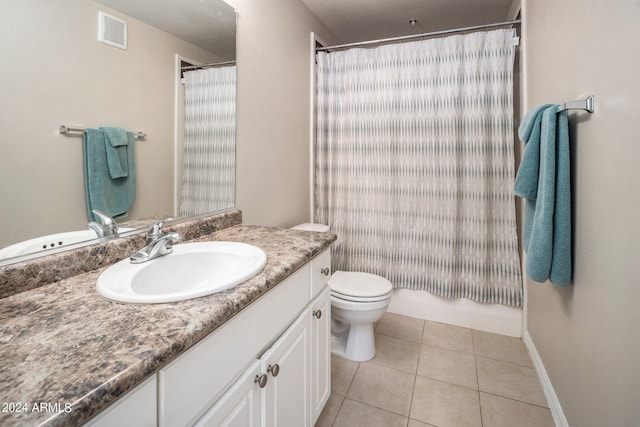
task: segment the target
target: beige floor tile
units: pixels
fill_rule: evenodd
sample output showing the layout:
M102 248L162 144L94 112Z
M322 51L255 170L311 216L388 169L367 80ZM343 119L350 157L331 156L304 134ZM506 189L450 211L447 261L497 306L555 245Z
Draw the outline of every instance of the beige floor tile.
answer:
M414 318L391 313L386 313L377 324L375 331L376 333L406 340L416 342L421 342L423 330L424 322L423 320Z
M505 397L536 405L547 407L547 403L541 387L540 382L534 369L506 362L480 357L476 357L476 361L478 373L479 390Z
M480 393L480 397L482 412L483 427L556 427L549 409L485 393Z
M435 322L425 321L422 340L424 344L432 345L451 350L461 351L466 353L473 354L473 343L470 329L444 324Z
M478 390L475 356L471 354L445 349L431 345L422 345L417 373L418 375Z
M420 421L412 419L409 419L408 427L437 427L430 424L424 423Z
M337 356L331 355L331 362L332 366L331 373L331 382L332 393L345 396L354 377L359 364L356 362L350 361Z
M533 367L527 348L521 339L481 331L473 330L472 332L475 355L508 362L530 367Z
M406 417L364 404L360 402L354 401L347 398L342 405L333 426L336 427L405 427L408 421Z
M395 369L370 363L361 363L346 397L369 405L405 416L409 415L412 394L415 376L411 374Z
M331 427L345 398L342 396L334 394L331 394L327 402L314 427Z
M418 376L416 380L410 415L410 418L442 427L478 427L482 426L478 392L467 388Z
M368 362L402 370L414 374L416 373L421 344L418 342L413 342L382 335L376 333L376 356Z
M553 426L553 421L526 347L519 339L387 313L376 325L376 357L369 362L359 363L332 356L332 394L315 427L338 426L357 426L458 427L470 426L499 427L505 426L542 427Z

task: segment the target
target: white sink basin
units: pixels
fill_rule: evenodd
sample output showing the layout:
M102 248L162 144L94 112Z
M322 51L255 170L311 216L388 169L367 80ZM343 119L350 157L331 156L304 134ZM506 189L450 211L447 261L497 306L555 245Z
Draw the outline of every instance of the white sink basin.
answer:
M82 242L98 238L97 234L92 230L89 229L59 233L38 237L20 242L6 247L0 250L0 259L14 257L24 255L68 245ZM121 228L117 231L121 233L135 229L131 228Z
M203 242L174 245L172 253L140 264L131 264L128 258L111 266L100 275L97 281L97 289L100 294L109 299L129 303L162 303L178 301L200 297L229 289L249 279L259 273L264 268L267 258L263 250L251 245L234 242Z

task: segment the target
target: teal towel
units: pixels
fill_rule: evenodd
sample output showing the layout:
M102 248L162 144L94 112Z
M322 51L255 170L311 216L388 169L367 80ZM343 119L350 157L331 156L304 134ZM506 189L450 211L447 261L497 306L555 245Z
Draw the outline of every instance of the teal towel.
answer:
M533 280L540 282L548 280L559 286L567 286L571 280L571 220L570 167L568 121L566 111L558 113L558 105L545 104L535 108L526 114L519 130L519 136L526 144L514 187L515 195L525 198L523 242L527 256L526 265L527 275Z
M526 143L521 163L516 177L515 186L519 191L518 195L527 199L536 199L538 188L539 160L540 156L540 138L542 114L546 109L552 106L552 104L544 104L533 109L526 113L520 126L518 132L519 138Z
M128 162L127 158L128 136L126 130L120 127L101 127L100 129L104 132L106 141L105 147L107 158L107 162L110 176L112 179L125 178L128 176Z
M129 176L113 179L110 174L108 162L107 146L112 146L107 140L104 131L100 129L85 129L83 140L85 175L85 188L88 216L91 221L96 220L92 212L93 209L98 209L115 218L125 216L132 205L136 194L135 151L134 136L132 132L127 132L126 159L126 166Z

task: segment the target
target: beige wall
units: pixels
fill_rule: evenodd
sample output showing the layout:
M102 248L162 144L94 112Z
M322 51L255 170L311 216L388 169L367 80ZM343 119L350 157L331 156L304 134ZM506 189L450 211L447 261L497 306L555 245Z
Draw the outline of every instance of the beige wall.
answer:
M238 75L237 114L237 205L243 212L243 222L275 226L290 226L309 221L310 179L309 161L310 107L310 32L314 32L327 43L337 42L330 32L299 0L274 0L264 1L242 0L227 0L238 11L237 52Z
M39 235L86 228L87 218L84 190L83 155L81 135L65 136L58 133L59 124L93 127L116 125L131 129L144 129L148 134L146 140L136 143L138 190L130 218L164 213L171 214L173 209L174 70L176 53L201 61L217 60L216 56L140 22L89 0L0 0L0 149L0 246ZM97 42L97 22L99 9L127 21L129 43L126 51Z
M573 283L565 289L529 281L527 285L528 330L551 381L569 425L577 427L640 425L640 105L640 2L633 0L600 1L568 0L524 0L524 47L526 54L526 108L543 103L577 99L586 93L595 95L595 114L575 113L570 115L573 219L574 236L573 249L574 270Z

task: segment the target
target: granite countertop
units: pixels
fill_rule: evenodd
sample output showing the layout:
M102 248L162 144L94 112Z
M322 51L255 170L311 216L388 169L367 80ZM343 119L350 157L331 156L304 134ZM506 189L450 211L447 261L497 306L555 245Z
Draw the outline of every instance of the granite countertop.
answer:
M252 244L264 250L268 258L266 267L260 274L231 290L195 299L173 303L144 305L117 303L104 298L94 289L97 278L106 267L91 271L38 288L0 299L0 425L33 425L66 426L82 424L210 333L307 262L335 240L335 235L258 226L236 225L190 241L234 241Z

